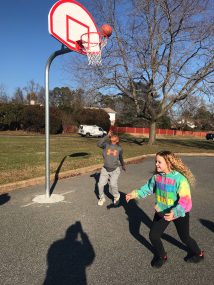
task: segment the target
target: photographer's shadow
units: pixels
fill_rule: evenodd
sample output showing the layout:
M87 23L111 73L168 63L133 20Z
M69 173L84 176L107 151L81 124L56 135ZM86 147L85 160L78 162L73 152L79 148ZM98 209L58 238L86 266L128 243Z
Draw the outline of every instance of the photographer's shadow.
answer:
M48 266L46 278L43 285L69 285L74 284L83 285L87 285L86 272L86 267L90 265L93 261L95 257L95 253L93 248L86 233L82 229L80 222L76 222L67 229L66 233L65 238L57 241L52 244L48 252L47 256L47 260Z

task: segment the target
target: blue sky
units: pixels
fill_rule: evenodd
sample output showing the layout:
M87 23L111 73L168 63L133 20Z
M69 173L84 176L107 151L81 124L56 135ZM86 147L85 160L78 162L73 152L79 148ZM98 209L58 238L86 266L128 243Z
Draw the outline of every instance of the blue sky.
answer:
M1 37L0 54L0 85L4 86L8 96L12 96L17 87L24 88L31 79L43 86L44 86L45 68L48 58L52 53L61 48L61 43L51 36L48 31L48 14L51 8L57 1L55 0L1 0L0 15L0 33ZM51 66L50 73L50 88L57 86L68 86L68 78L63 70L63 62L67 59L65 58L74 55L70 53L56 58L55 58ZM86 1L77 1L87 8ZM77 56L83 56L78 54L77 54Z

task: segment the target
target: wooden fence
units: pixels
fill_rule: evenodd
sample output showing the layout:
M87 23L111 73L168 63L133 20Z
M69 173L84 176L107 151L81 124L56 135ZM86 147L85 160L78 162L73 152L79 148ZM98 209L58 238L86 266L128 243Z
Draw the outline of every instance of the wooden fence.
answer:
M177 130L163 129L156 129L156 135L160 135L179 136L192 136L201 137L205 137L208 132L204 132L186 131ZM112 126L111 128L113 132L118 133L123 133L135 135L148 135L149 133L149 128L143 128L125 127L120 127Z
M205 137L208 132L204 132L184 131L176 130L164 129L156 129L156 135L171 136L190 136L201 137ZM125 127L121 127L111 126L111 130L116 133L124 133L138 136L140 135L144 135L148 136L149 134L149 128L143 128ZM78 129L76 126L68 125L64 125L63 128L63 133L76 133Z

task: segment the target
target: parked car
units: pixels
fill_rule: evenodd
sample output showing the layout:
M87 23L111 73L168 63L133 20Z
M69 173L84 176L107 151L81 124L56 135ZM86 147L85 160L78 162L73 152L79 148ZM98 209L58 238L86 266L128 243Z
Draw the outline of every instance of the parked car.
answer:
M214 140L214 133L207 133L206 135L206 139L209 140Z
M107 133L107 132L102 129L101 127L94 125L80 125L78 130L78 134L82 135L80 136L93 137L102 137L108 134Z

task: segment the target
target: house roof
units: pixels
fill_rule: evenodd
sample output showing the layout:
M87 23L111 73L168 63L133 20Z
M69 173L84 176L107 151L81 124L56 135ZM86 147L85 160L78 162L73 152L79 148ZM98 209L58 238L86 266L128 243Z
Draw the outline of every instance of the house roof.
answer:
M103 110L108 113L115 113L117 112L112 109L108 107L106 108L105 108L91 107L85 107L85 109L99 109Z
M109 108L100 108L102 109L108 113L115 113L117 112L112 109L108 107Z

